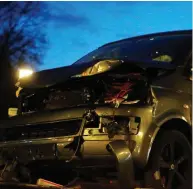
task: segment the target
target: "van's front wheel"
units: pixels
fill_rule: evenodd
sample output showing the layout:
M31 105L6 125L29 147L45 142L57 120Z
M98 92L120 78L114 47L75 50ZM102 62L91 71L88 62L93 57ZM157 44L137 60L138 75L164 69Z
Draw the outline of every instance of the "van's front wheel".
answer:
M173 189L180 189L184 188L188 189L192 188L192 150L190 144L186 138L181 132L172 130L173 131L165 131L156 138L151 154L150 161L148 166L148 170L145 174L145 183L146 187L160 188Z

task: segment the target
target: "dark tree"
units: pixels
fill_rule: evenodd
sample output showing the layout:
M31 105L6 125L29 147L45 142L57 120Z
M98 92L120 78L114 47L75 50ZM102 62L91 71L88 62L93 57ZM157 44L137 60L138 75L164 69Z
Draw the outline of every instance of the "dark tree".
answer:
M46 10L45 9L45 4L42 2L16 2L0 2L0 65L0 119L7 117L7 112L8 106L10 106L15 95L15 91L14 87L16 80L16 70L17 66L24 62L28 64L40 64L45 48L46 42L45 37L43 33L44 23L42 11Z

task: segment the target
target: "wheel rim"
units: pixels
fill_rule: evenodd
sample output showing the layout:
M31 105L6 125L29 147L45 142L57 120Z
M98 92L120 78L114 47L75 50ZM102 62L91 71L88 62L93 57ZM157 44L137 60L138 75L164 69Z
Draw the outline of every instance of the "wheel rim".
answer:
M176 188L175 189L183 187L183 188L191 185L191 183L189 179L190 173L191 175L191 170L190 166L191 158L188 151L184 149L188 148L181 143L175 141L171 141L170 143L165 145L162 150L159 159L159 169L161 181L161 184L163 188L172 189Z

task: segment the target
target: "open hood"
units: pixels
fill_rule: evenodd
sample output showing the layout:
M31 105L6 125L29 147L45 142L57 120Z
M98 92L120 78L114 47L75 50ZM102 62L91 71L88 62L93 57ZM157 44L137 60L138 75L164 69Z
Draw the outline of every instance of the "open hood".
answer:
M94 60L91 62L79 64L73 64L69 66L47 70L42 71L34 73L32 76L20 79L17 86L21 87L22 88L29 88L33 89L49 87L59 83L64 82L74 77L86 77L106 72L114 69L124 64L124 66L129 66L134 65L145 70L149 68L161 69L172 70L176 67L172 64L167 62L153 61L144 61L121 59L123 60Z

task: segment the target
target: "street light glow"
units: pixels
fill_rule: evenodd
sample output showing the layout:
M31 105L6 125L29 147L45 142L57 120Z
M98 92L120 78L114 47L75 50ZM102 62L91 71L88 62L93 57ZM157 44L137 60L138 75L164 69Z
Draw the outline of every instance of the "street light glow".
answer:
M19 79L24 78L22 77L27 77L33 74L33 70L28 68L23 69L25 68L21 69L19 69Z

